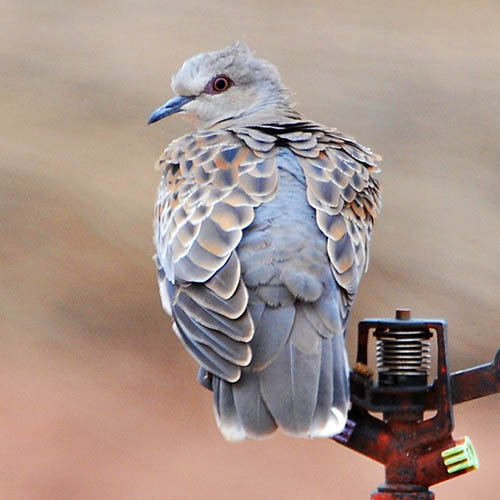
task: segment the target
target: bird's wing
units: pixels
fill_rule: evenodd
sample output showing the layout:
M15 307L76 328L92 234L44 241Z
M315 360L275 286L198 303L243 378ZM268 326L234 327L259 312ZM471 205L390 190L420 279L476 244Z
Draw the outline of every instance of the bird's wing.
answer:
M369 260L369 244L375 217L378 215L381 205L380 191L378 182L370 173L378 170L375 162L381 158L359 145L350 138L330 129L326 129L318 133L315 138L317 144L316 149L301 149L301 141L295 150L304 171L306 179L308 203L316 209L316 221L323 234L328 238L327 249L333 275L340 286L344 296L342 316L346 318L355 296L362 274L367 269ZM317 155L312 155L311 150Z
M189 135L173 142L159 159L158 165L163 171L155 213L155 231L156 257L161 296L165 308L175 319L174 330L188 350L204 369L228 381L235 382L240 376L241 366L247 366L251 359L250 341L254 333L254 325L247 309L248 293L240 275L240 263L235 250L242 237L242 230L253 221L255 207L273 197L278 189L278 179L276 163L277 148L273 144L261 151L251 149L233 134L226 131L213 131Z

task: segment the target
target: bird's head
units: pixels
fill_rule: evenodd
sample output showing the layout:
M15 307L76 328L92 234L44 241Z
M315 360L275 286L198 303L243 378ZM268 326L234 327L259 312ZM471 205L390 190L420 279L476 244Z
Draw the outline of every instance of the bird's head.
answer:
M244 42L236 42L221 50L197 55L187 60L172 78L171 86L177 97L175 97L153 112L149 119L150 124L176 113L180 113L198 128L208 128L219 123L247 115L272 106L286 106L288 102L288 95L276 67L263 60L255 58Z

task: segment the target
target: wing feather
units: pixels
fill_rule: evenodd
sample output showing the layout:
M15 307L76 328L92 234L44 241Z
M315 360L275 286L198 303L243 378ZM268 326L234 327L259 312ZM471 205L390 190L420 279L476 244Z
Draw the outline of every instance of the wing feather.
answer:
M157 163L163 170L156 208L155 239L161 295L166 310L172 312L178 336L195 359L205 370L230 382L238 380L241 375L241 367L249 364L252 355L249 343L253 336L255 328L248 309L248 292L241 278L241 268L235 249L241 240L243 231L253 220L255 207L273 197L278 187L277 165L274 157L278 152L274 141L258 131L246 137L248 142L258 143L259 148L252 152L247 143L228 131L216 131L188 135L172 143Z
M358 144L351 138L331 129L322 129L319 125L304 121L302 125L294 124L296 128L302 127L302 136L298 131L279 136L288 140L290 147L298 157L306 179L308 203L316 210L316 221L320 229L328 239L327 248L333 274L337 282L344 290L345 300L341 308L345 319L355 294L362 274L366 270L369 258L368 249L374 220L380 209L380 195L378 182L370 175L377 170L376 161L381 159L368 149ZM312 132L312 136L305 135Z

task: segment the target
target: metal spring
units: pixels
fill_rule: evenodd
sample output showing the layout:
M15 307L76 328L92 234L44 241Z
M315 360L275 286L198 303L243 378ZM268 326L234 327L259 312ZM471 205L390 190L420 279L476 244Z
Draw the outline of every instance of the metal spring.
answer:
M429 332L425 331L414 331L412 332L378 332L376 345L377 365L378 372L393 375L428 375L431 367L430 341L424 340L429 338Z

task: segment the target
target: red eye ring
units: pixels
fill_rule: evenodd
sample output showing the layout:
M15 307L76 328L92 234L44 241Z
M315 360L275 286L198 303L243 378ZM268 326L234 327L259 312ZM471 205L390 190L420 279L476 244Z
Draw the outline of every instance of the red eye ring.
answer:
M223 92L229 89L233 85L233 81L229 77L225 75L218 75L210 81L206 87L205 92L209 94L218 94Z

